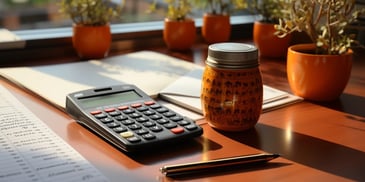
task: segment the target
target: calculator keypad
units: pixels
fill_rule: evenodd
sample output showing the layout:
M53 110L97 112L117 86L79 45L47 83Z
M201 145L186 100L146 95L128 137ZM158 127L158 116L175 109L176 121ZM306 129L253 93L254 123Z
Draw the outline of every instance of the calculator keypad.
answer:
M92 115L102 123L120 136L132 143L138 143L144 140L147 141L154 140L158 138L159 133L163 133L163 132L168 130L170 135L178 135L183 133L192 131L198 128L198 127L193 121L185 119L185 118L174 112L165 107L158 104L153 101L146 101L148 102L131 104L130 106L120 106L116 108L108 108L103 111L97 110L89 112Z

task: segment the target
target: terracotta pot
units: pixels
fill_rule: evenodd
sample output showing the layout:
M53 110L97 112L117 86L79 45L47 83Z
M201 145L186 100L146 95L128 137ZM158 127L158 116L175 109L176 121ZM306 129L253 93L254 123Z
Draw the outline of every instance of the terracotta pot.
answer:
M111 36L110 25L100 26L92 26L74 25L73 28L73 38L72 36L73 45L77 52L79 56L80 57L84 59L97 59L106 57L108 55L111 44Z
M205 41L210 44L215 43L228 41L230 37L231 29L230 20L230 16L226 15L220 15L204 14L203 19L202 31L202 35Z
M194 20L190 19L183 21L174 21L167 19L165 19L164 24L163 37L166 44L169 49L173 50L177 50L181 51L190 49L193 44L195 43L196 35L196 29Z
M260 57L275 58L281 58L286 57L288 48L290 44L291 38L291 34L288 35L283 38L279 38L274 34L276 31L273 24L256 21L254 24L253 33L253 39L254 43L259 50L259 53Z
M287 75L290 86L294 94L309 100L318 101L329 101L337 99L341 95L347 84L350 76L352 65L352 57L353 53L350 49L347 54L339 55L319 55L308 53L306 53L314 50L315 46L314 44L300 44L289 47L287 59Z

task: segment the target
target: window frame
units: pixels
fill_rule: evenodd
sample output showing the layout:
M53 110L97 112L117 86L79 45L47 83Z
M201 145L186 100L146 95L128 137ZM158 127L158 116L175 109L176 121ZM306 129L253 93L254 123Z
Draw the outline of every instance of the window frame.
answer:
M36 60L53 59L61 59L70 58L77 59L74 51L72 47L72 27L66 27L64 28L38 29L34 30L27 30L11 31L15 34L23 41L25 41L25 46L21 48L4 49L0 50L0 67L12 65L17 65L17 62L26 62L25 58L34 64ZM111 24L112 38L111 54L123 51L142 50L152 46L160 46L164 45L162 34L164 24L163 21L154 21L150 22L141 22L133 23ZM248 39L252 38L252 29L254 21L260 20L258 15L237 15L230 17L232 28L231 37L233 40L242 39ZM197 41L202 41L201 33L202 18L194 18L197 29L198 39ZM147 40L150 44L145 44Z

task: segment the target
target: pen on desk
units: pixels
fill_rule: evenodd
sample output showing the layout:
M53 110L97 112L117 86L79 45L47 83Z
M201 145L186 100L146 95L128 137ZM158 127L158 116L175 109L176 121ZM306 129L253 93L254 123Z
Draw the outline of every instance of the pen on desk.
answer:
M195 162L182 164L170 165L163 166L160 170L161 172L167 176L181 175L184 174L202 171L205 171L211 169L216 169L231 166L237 165L266 163L267 162L280 156L279 154L260 153L262 154L255 154L239 156L233 157L223 158L206 161Z

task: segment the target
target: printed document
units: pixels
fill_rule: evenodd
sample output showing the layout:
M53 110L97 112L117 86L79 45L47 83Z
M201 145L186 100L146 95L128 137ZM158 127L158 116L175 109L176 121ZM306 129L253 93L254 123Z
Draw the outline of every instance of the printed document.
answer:
M108 181L101 173L77 152L50 129L37 117L13 96L10 92L0 85L0 162L0 181L18 182L19 181L38 181L67 182L71 181L86 182L99 182Z

